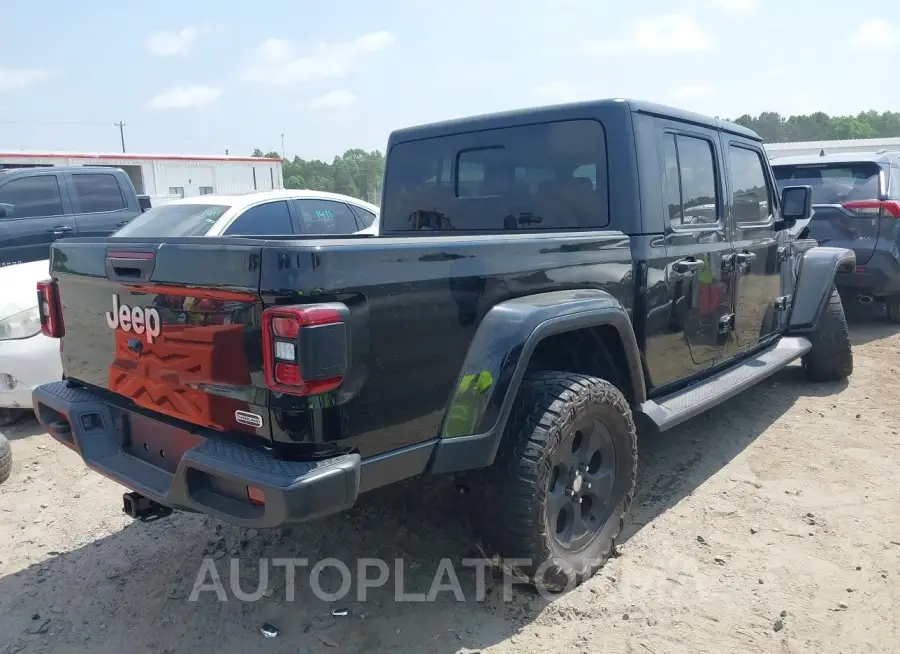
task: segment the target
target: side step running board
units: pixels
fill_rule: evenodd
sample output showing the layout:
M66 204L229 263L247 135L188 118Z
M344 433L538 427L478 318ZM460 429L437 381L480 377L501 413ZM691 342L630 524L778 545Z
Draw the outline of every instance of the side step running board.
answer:
M647 417L662 431L670 429L736 395L776 372L807 353L811 348L811 343L804 336L781 337L778 343L730 368L691 386L655 400L649 400L640 405L639 412Z

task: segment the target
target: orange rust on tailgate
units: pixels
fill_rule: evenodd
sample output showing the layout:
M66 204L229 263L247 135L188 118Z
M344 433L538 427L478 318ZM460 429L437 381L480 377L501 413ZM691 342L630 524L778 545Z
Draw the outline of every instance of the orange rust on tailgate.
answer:
M235 411L249 409L247 402L206 392L190 386L200 384L214 384L248 387L251 382L243 346L244 325L179 325L167 324L158 340L151 344L143 341L140 355L128 348L128 342L136 337L131 334L116 330L116 357L110 368L109 390L133 400L139 406L199 425L220 430L237 430L254 433L253 429L235 422Z

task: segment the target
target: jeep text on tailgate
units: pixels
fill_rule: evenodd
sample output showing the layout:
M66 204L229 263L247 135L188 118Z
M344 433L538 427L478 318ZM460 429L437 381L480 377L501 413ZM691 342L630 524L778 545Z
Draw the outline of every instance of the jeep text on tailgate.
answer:
M759 136L739 126L665 107L625 101L598 101L480 117L400 130L389 137L379 237L233 238L78 238L59 241L52 247L51 278L39 286L43 331L61 340L66 381L39 387L33 398L40 422L95 470L130 488L124 507L133 517L154 517L173 509L200 512L246 527L276 527L347 510L364 491L422 474L458 473L470 490L476 534L490 553L530 561L518 568L538 584L557 590L590 577L610 555L634 494L637 457L635 414L662 431L680 424L799 359L813 381L841 379L852 373L852 353L840 298L833 290L835 272L854 269L854 252L792 237L792 226L811 217L811 188L787 187L779 194Z

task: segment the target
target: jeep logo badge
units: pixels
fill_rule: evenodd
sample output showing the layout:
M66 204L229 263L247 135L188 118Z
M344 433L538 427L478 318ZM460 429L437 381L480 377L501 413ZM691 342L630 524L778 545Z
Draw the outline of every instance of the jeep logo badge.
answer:
M118 296L114 293L112 297L113 310L106 313L106 319L108 326L112 329L120 328L125 332L133 332L138 335L147 334L147 343L152 344L160 334L161 328L161 320L158 311L154 308L130 307L124 304L120 305Z

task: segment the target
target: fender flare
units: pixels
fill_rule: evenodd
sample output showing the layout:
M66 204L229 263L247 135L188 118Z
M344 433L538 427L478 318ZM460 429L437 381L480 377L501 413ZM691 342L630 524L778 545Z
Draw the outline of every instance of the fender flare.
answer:
M582 328L608 325L615 328L621 340L628 364L632 398L638 404L646 399L646 389L641 358L630 317L621 303L608 292L597 289L579 289L535 294L502 302L491 308L480 323L469 349L459 377L449 400L441 426L440 437L429 467L430 473L441 474L489 466L493 463L514 401L532 354L538 343L546 337ZM473 385L473 379L488 379L487 383L474 383L478 388L477 406L471 405L467 428L453 422L453 412L459 408L465 394Z
M836 273L841 269L853 271L856 264L856 255L851 249L817 246L804 251L800 257L798 272L792 295L790 313L787 320L787 332L793 334L798 334L814 331L829 299Z

